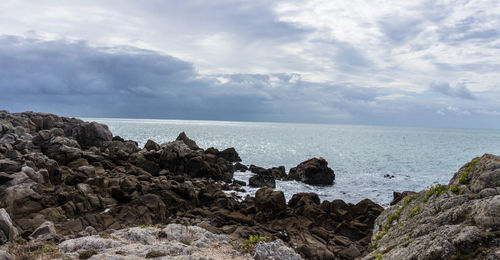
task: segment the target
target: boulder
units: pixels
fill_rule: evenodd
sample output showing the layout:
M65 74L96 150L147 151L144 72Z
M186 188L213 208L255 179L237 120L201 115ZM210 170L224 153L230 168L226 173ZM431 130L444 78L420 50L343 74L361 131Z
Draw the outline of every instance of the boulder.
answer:
M160 150L160 145L153 141L149 139L148 139L144 147L146 150L151 151L156 151Z
M73 139L77 140L79 144L83 147L89 147L94 146L99 147L103 147L107 142L112 141L112 134L106 125L97 123L98 122L93 122L87 123L87 122L74 127L71 131L71 135Z
M0 172L12 173L17 172L21 170L22 164L16 161L9 159L1 159L0 162Z
M273 190L276 186L276 183L274 178L273 175L272 175L268 173L265 173L261 174L257 174L249 178L249 186L254 187L264 187L273 188Z
M258 210L265 212L271 212L276 213L282 211L286 209L286 202L283 191L275 191L269 188L265 187L258 190L255 195L255 204Z
M46 221L43 223L37 228L33 232L29 237L30 240L38 242L45 242L49 241L56 242L61 241L62 237L58 235L55 227L53 222L49 221Z
M195 141L194 141L188 137L187 136L185 133L186 132L181 132L176 139L177 141L181 141L185 143L190 149L195 150L199 149L199 148Z
M0 231L3 235L3 240L5 241L0 241L0 245L9 242L13 241L17 238L18 234L17 228L15 227L14 226L10 217L6 210L2 207L0 210Z
M299 181L312 185L332 185L335 178L334 171L328 167L328 164L326 160L322 158L313 158L299 164L298 166L291 169L287 179Z
M233 147L229 148L228 148L222 151L217 154L218 156L223 158L230 162L241 162L241 157L240 159L239 155Z
M236 162L238 163L235 163L234 167L235 171L238 171L245 172L249 169L248 168L247 166L240 163L241 162Z

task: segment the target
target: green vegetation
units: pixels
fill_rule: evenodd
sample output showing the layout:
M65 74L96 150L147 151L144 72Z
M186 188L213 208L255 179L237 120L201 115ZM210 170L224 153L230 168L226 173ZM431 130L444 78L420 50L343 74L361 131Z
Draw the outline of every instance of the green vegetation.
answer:
M180 242L188 246L191 245L191 241L187 240L180 240Z
M436 183L435 187L434 185L430 186L429 190L423 200L424 203L426 203L431 196L435 194L436 196L440 196L442 194L447 192L448 190L448 189L447 185L444 185Z
M81 252L78 257L78 259L88 259L90 258L94 255L98 254L98 252L96 250L92 249L88 250L86 250Z
M415 207L411 212L410 211L409 218L411 218L420 210L420 206Z
M167 254L163 252L157 251L150 251L146 254L145 258L156 258L166 256Z
M378 255L377 253L376 259L379 260L383 259L383 255L379 253Z
M142 229L147 228L153 227L156 228L161 228L157 225L152 226L154 225L142 225L138 227Z
M460 189L455 185L453 185L448 189L454 193L459 193Z
M245 240L245 241L241 243L241 246L245 252L249 252L253 250L258 242L267 242L271 241L271 238L269 237L261 237L257 235L250 235L248 240Z
M472 161L463 172L460 177L459 179L459 183L462 184L468 184L470 180L470 178L469 173L472 168L481 160L479 159L475 159L477 160Z

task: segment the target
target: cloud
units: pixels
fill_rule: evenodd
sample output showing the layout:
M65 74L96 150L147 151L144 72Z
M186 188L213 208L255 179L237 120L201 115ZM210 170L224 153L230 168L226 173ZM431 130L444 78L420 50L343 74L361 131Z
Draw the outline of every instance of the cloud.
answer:
M0 2L0 67L1 104L12 110L32 109L67 113L76 115L270 121L284 121L459 126L475 120L479 126L495 125L494 114L483 111L500 111L498 104L500 75L500 9L496 0L474 1L442 1L420 0L409 3L380 1L355 1L343 2L324 0L263 1L191 0L177 2L153 0L145 3L125 0L97 1L6 1ZM465 117L449 110L449 106L470 112L471 116Z
M438 84L434 83L429 86L429 90L433 92L438 92L438 93L452 97L456 97L460 98L465 99L475 100L477 98L473 95L472 95L464 83L457 84L455 87L451 87L450 84L446 83L442 83Z

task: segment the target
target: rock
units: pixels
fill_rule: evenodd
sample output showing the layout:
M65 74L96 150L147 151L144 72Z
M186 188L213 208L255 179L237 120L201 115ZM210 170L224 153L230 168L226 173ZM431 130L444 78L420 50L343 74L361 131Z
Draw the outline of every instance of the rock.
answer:
M90 146L102 147L108 142L112 141L112 135L107 126L105 125L94 122L89 123L84 123L79 125L72 129L71 136L83 147L92 147Z
M10 175L6 173L2 172L0 172L0 185L2 185L14 179L15 178Z
M61 240L61 236L58 235L53 222L49 221L46 221L38 227L29 237L30 240L40 242L53 241L57 242Z
M372 244L376 249L362 259L375 259L379 254L388 259L452 259L465 257L472 259L486 259L494 252L498 251L499 245L497 235L491 230L498 230L500 226L500 195L497 195L496 189L500 184L496 179L496 172L500 172L500 157L486 154L481 157L476 158L459 169L450 181L449 185L436 184L428 190L416 193L408 192L406 196L394 194L403 199L383 211L375 221L372 238Z
M159 151L160 149L160 145L153 141L149 139L148 139L144 147L146 150L151 151Z
M417 193L412 191L408 191L398 192L394 191L393 194L393 199L390 205L394 205L399 202L402 198L407 197L407 196L416 194Z
M241 159L236 151L233 147L229 148L228 148L218 153L218 156L223 158L230 162L241 162Z
M257 209L266 212L272 211L270 212L276 213L282 211L286 209L286 201L284 195L282 191L274 191L269 188L265 187L258 190L255 195L255 202Z
M284 166L280 166L279 167L275 167L268 169L268 170L272 175L275 179L280 180L286 180L287 178L286 170Z
M0 162L0 172L12 173L20 171L22 167L22 164L18 162L14 161L10 159L1 159Z
M312 185L332 185L335 178L334 171L328 167L328 164L326 160L322 158L313 158L299 164L297 167L290 169L288 179L300 181Z
M271 174L265 173L263 174L257 174L249 178L249 186L254 187L265 187L274 188L276 187L276 183L274 178Z
M9 215L5 209L1 207L0 212L0 233L3 233L4 237L7 241L0 241L0 245L9 242L13 241L17 238L18 234L17 228L13 227L12 221Z
M263 242L258 243L255 247L254 259L259 260L279 259L296 260L300 260L303 258L299 254L295 253L292 249L288 247L280 240L276 240L274 241L265 243Z
M181 132L176 139L177 141L181 141L185 143L190 149L195 150L199 149L199 148L195 141L194 141L187 137L188 136L184 133L186 132Z
M7 252L3 250L0 250L0 260L11 260L15 258L10 254Z
M237 171L245 172L249 169L248 168L247 166L240 163L241 162L236 162L235 166L234 164L234 169Z

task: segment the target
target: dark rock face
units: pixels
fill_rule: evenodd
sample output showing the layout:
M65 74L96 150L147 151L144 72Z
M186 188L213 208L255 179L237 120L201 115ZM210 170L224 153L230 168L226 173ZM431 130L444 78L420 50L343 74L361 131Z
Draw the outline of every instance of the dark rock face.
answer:
M416 192L410 191L405 191L401 192L393 192L393 199L391 203L390 204L391 206L397 204L402 199L407 196L416 194Z
M0 198L0 214L3 210L12 220L12 227L18 230L10 232L2 226L0 237L10 237L12 233L20 234L19 239L38 241L56 240L63 236L75 236L91 230L100 231L131 226L177 222L200 225L210 231L231 234L234 239L245 239L254 234L279 238L289 245L294 245L297 252L307 259L352 259L367 253L370 247L371 225L383 208L370 201L363 201L355 205L341 201L321 202L316 194L297 194L287 205L283 193L266 187L259 190L254 198L249 196L243 200L235 195L228 194L223 190L238 190L246 183L232 182L234 168L231 162L238 161L239 157L234 149L227 149L220 152L214 148L204 150L188 144L190 139L184 135L178 140L159 145L150 140L141 150L134 141L127 141L111 135L105 126L95 123L87 123L77 119L60 117L55 115L29 112L16 114L0 111ZM253 166L251 170L271 179L285 179L286 173L284 167L265 169ZM325 170L325 163L307 164Z
M261 173L263 174L257 174L249 178L249 186L256 187L265 187L274 188L276 187L276 183L274 178L271 174L265 173Z
M288 177L291 180L295 180L303 182L312 185L332 185L335 178L334 171L328 167L328 164L326 160L322 158L313 158L299 164L297 167L290 169Z
M230 162L241 162L241 159L236 151L233 147L229 148L228 148L218 153L218 156L223 158Z
M247 166L242 164L239 162L237 162L234 166L235 171L238 171L245 172L249 169L248 168Z
M72 129L71 134L72 138L76 140L81 146L86 147L96 146L97 147L101 147L108 142L112 140L112 135L107 126L94 122L89 123L84 123L77 126Z
M181 132L177 138L177 139L175 140L184 142L191 150L195 150L199 149L199 148L195 141L194 141L188 137L187 136L185 133L186 132Z

